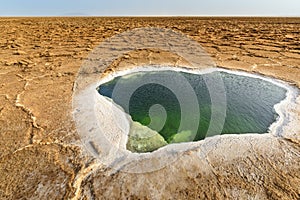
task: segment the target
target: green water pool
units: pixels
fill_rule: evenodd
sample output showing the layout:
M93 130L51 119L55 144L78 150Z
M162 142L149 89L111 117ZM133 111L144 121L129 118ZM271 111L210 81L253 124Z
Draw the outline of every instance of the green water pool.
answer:
M99 86L97 89L100 94L112 99L115 103L122 107L126 113L130 114L133 121L127 147L134 152L149 152L171 143L177 143L203 140L207 135L209 127L222 126L221 132L216 134L266 133L271 124L275 122L278 116L274 109L274 105L286 98L286 89L263 79L220 71L217 71L206 74L196 74L184 72L167 71L137 72L120 77L116 77L112 80ZM221 80L225 94L226 99L218 99L225 104L212 103L210 91L206 81L207 76L213 76L217 77ZM166 81L170 82L180 91L186 90L183 85L189 84L197 98L197 104L189 105L188 100L183 102L182 99L178 99L172 90L164 84ZM218 112L226 118L220 122L212 120L212 107L214 107L214 112ZM182 107L183 103L185 108L185 113L190 113L183 118L185 125L181 129L182 117ZM118 94L114 94L116 85L121 85L123 90L118 90ZM176 74L180 74L184 79L176 80ZM194 125L196 119L197 129L188 129ZM154 81L141 84L145 79ZM133 93L128 94L131 88L136 88ZM125 97L130 95L129 103ZM145 137L145 133L149 133L150 137ZM159 78L163 79L157 83ZM185 98L189 99L189 95Z

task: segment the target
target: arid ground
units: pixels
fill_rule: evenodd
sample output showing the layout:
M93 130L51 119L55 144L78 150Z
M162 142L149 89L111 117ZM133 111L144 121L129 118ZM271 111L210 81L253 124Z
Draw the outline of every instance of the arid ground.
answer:
M229 147L223 143L212 148L208 147L205 159L201 160L192 152L184 153L180 162L155 172L144 174L128 174L121 172L113 173L83 152L81 141L77 133L72 114L72 98L74 82L81 65L90 52L104 40L119 33L141 27L159 27L172 29L182 33L199 42L215 61L218 66L229 69L241 70L277 78L283 80L296 87L300 88L300 18L101 18L92 17L88 18L0 18L0 170L0 199L131 199L296 199L300 199L300 132L289 130L282 136L270 135L255 139L250 137L248 142L230 138ZM179 57L157 50L139 50L116 60L112 65L111 71L120 66L167 62L175 64L181 61ZM300 120L299 105L294 111ZM300 96L296 101L300 102Z

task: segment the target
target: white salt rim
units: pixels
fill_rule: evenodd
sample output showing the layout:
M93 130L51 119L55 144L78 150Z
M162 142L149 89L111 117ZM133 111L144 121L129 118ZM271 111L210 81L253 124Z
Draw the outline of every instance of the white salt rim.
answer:
M198 69L191 69L187 67L178 67L156 66L144 66L113 72L102 78L94 83L83 89L77 93L75 109L76 110L76 105L80 105L80 109L87 109L86 113L90 112L89 120L94 120L86 124L84 122L81 128L79 126L82 141L84 145L90 143L90 132L86 130L91 129L90 124L100 127L99 121L102 123L101 131L97 132L97 138L100 142L99 151L95 148L92 154L97 157L99 162L106 166L116 170L124 170L130 173L142 173L157 170L162 168L178 159L178 153L198 148L207 143L214 143L218 138L239 137L256 137L259 135L266 135L281 136L283 133L283 127L288 126L290 122L300 121L295 113L290 111L295 110L297 105L296 100L299 94L299 89L290 85L283 81L260 75L239 71L228 70L220 68ZM133 153L127 150L126 146L128 139L129 129L131 121L131 117L125 113L121 107L112 102L112 100L99 94L96 89L101 85L112 80L117 77L126 75L137 72L158 71L168 71L166 70L198 74L205 74L217 71L227 72L233 74L257 78L270 82L287 90L286 94L286 98L274 106L274 108L279 117L274 123L270 125L269 130L266 134L251 133L247 134L234 134L218 135L194 142L171 144L165 146L151 153ZM115 124L107 119L101 118L97 115L100 111L103 116L109 106L114 108L118 113L118 117L117 122L126 128L126 133L120 129L116 131L112 131ZM159 164L156 166L151 166L155 157ZM150 161L142 166L137 166L146 161ZM80 120L88 120L83 115ZM87 148L90 154L92 148ZM103 141L103 137L109 141ZM74 110L74 116L77 114ZM161 160L162 158L167 160Z

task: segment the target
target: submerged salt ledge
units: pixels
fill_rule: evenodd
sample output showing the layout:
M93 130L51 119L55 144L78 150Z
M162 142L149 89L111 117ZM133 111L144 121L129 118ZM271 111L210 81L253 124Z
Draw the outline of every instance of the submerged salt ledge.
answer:
M300 106L295 101L299 93L297 88L293 87L282 81L270 78L238 71L234 71L216 68L205 70L198 70L182 68L166 67L152 67L146 66L113 73L101 79L97 80L87 87L81 89L74 97L73 105L75 110L74 115L76 121L77 129L87 150L98 159L99 162L106 166L116 170L120 170L132 173L143 173L158 170L174 162L178 159L180 154L189 151L194 151L198 152L200 158L204 156L201 149L220 143L220 144L227 143L229 138L243 140L264 138L268 138L272 135L279 136L284 128L284 134L300 132L299 121L295 112ZM116 77L136 72L145 71L164 71L168 70L179 71L190 73L201 74L217 71L222 71L239 75L249 76L266 80L287 89L287 98L275 106L276 111L279 115L278 120L270 126L269 134L249 134L237 135L233 134L211 137L195 142L171 144L165 146L151 153L133 153L127 150L126 147L130 125L131 117L127 114L117 105L110 99L100 95L96 89L100 85L109 81Z

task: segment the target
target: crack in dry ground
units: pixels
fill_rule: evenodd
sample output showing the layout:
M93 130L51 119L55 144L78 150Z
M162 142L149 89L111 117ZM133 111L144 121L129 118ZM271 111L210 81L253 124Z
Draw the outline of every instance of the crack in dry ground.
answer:
M25 81L24 87L22 92L16 95L15 105L16 107L22 109L28 116L30 120L31 118L30 125L31 123L30 139L29 137L30 144L33 144L34 140L33 142L34 134L34 130L35 128L39 130L44 130L37 124L36 119L36 118L31 109L27 107L23 104L21 102L21 97L25 92L29 84L29 80L25 80L27 79L23 80Z
M93 173L99 170L99 168L100 170L102 165L96 162L94 163L90 163L89 166L85 167L82 168L77 174L72 185L75 190L75 194L73 198L72 196L72 200L76 200L81 199L82 182Z

